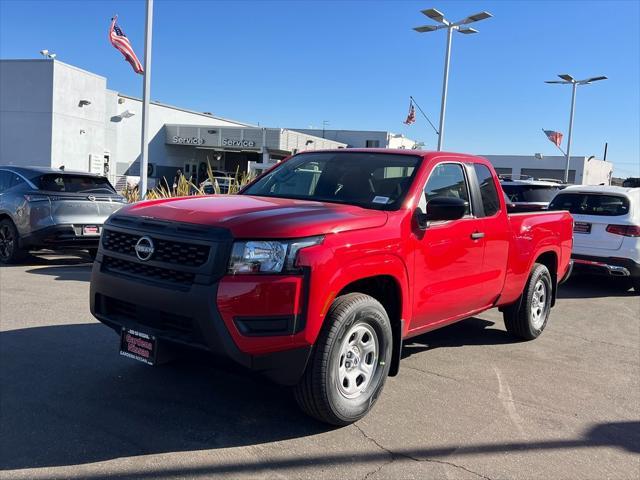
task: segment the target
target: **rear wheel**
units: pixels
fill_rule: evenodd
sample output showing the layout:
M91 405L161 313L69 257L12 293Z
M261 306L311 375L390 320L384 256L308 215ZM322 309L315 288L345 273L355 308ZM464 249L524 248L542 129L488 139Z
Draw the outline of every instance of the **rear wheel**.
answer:
M550 312L552 295L552 282L550 273L546 266L535 263L520 301L504 310L503 317L507 331L518 338L529 340L537 338L542 332L546 326Z
M26 257L26 253L19 245L19 235L15 226L11 220L7 219L0 220L0 263L5 264L17 263Z
M389 370L392 350L392 332L388 315L380 303L368 295L357 293L352 293L337 298L330 309L302 380L294 389L296 400L304 412L317 419L330 424L342 426L355 422L365 416L373 406L382 390Z
M632 286L636 293L640 293L640 278L633 278L632 281Z

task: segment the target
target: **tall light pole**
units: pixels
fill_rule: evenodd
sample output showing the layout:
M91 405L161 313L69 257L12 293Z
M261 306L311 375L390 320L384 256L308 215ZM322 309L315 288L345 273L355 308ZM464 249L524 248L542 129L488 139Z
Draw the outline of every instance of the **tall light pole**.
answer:
M420 33L427 33L446 28L447 30L447 40L445 58L444 73L439 124L437 151L442 151L444 135L444 127L446 111L446 105L451 48L452 36L454 30L462 34L474 34L479 32L476 29L463 26L465 25L492 17L491 14L485 11L469 16L460 21L454 22L447 20L441 12L435 9L428 9L420 11L426 16L441 24L439 25L427 25L413 28Z
M153 17L153 0L146 0L145 42L144 69L143 92L141 150L140 175L140 185L139 190L140 200L144 200L147 193L148 181L148 148L150 97L151 67L152 35Z
M573 123L574 116L576 92L579 85L585 85L593 82L607 79L606 76L593 77L582 80L576 80L571 75L565 74L561 74L557 76L563 80L557 81L558 80L546 81L544 83L553 84L572 84L572 95L567 143L565 170L564 180L567 184L569 180L569 170L571 147Z

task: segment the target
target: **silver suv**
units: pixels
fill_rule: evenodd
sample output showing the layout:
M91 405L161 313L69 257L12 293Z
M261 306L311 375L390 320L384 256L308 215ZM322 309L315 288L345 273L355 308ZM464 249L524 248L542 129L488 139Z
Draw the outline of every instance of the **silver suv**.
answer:
M41 167L24 167L0 166L0 263L6 264L20 261L29 250L44 249L83 249L92 254L97 250L102 226L107 217L125 204L124 198L117 193L106 177L82 172L70 172Z

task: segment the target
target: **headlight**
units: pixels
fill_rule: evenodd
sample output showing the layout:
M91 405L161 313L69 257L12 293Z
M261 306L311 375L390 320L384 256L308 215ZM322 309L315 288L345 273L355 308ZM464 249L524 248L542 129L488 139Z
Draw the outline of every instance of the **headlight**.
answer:
M287 241L265 240L242 241L234 243L228 268L228 273L232 274L255 273L280 273L284 271L293 271L295 267L295 260L300 249L322 243L322 236Z

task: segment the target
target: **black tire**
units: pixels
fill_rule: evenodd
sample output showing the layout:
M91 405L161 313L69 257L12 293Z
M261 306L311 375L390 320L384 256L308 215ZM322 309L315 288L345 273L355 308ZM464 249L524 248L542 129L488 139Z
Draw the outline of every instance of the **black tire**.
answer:
M0 264L11 264L18 263L26 257L27 252L20 247L19 242L19 234L13 222L9 219L0 220Z
M635 291L635 292L640 294L640 278L634 278L630 281L632 281L632 286Z
M334 301L328 313L303 377L299 384L294 387L296 401L305 413L325 423L340 426L348 425L362 418L371 410L382 390L388 374L392 356L392 331L390 321L384 308L378 301L367 295L359 293L351 293L339 297ZM362 340L366 346L370 340L377 346L377 358L366 353L360 358L358 346L362 344L354 341L355 349L343 354L343 348L352 349L351 338ZM346 369L347 362L346 357L350 352L353 369L348 375L358 375L352 383L341 383L339 377L342 368ZM355 368L362 368L363 363L366 369L369 364L375 367L367 380ZM348 398L344 391L348 387L358 390L353 398ZM356 383L360 377L362 384Z
M504 320L507 331L517 338L528 340L532 340L538 337L547 325L550 311L552 296L552 280L549 271L545 265L535 263L523 292L521 299L514 304L506 308L503 313ZM540 285L542 285L544 290L543 296L544 304L540 309L540 300L535 300L540 298Z

